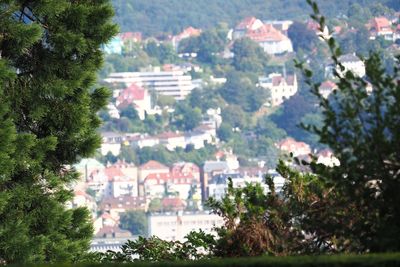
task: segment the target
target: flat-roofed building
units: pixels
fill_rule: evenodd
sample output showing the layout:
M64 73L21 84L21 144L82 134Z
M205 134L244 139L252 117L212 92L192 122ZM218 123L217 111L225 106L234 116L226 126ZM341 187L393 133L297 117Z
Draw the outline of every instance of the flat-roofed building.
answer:
M124 86L129 86L133 84L144 87L150 90L153 90L159 94L160 94L172 97L177 100L183 100L194 88L192 81L191 75L185 75L183 71L153 71L151 72L127 72L111 73L104 81L111 84L124 84Z
M214 234L214 227L219 227L223 225L223 218L215 214L211 214L207 212L167 212L169 213L150 214L148 217L148 236L156 236L164 240L170 241L172 240L185 241L184 237L192 231L197 231L201 229L206 233Z

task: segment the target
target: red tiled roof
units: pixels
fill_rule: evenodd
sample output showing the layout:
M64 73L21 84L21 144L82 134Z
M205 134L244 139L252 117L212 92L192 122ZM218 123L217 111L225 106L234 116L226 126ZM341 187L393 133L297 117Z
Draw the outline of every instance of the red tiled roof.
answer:
M222 151L218 151L215 153L215 157L218 159L220 159L225 156L225 153Z
M384 17L375 17L373 20L373 24L375 28L378 32L384 29L384 28L389 29L390 29L391 25L388 19Z
M146 176L145 181L154 180L156 180L158 184L162 184L166 182L170 182L174 184L191 184L195 178L193 174L191 173L183 174L185 173L153 173Z
M244 19L234 28L237 30L245 30L250 29L253 24L254 24L257 19L258 18L252 17L248 17Z
M142 39L142 33L140 32L123 32L125 33L120 33L119 35L123 41L132 40L137 41L141 41Z
M184 208L186 205L184 201L182 199L178 198L165 198L163 199L162 200L162 206L165 208Z
M288 39L284 34L275 28L270 24L264 24L263 26L255 30L248 30L246 34L247 37L256 42L277 42L282 41Z
M289 137L282 140L277 144L280 149L285 149L283 150L290 149L309 149L309 145L303 142L299 142L294 139L290 137Z
M189 174L199 174L200 170L200 169L196 164L187 162L182 162L180 163L175 163L171 168L170 173L174 176L184 174L182 175Z
M201 31L202 30L191 27L189 27L185 29L179 34L175 37L177 40L181 40L186 38L199 36L201 33Z
M112 167L107 167L104 171L106 175L107 176L109 181L113 181L115 178L119 177L123 177L125 176L122 171L118 167L114 166L110 166Z
M120 236L129 237L133 235L127 230L123 230L117 226L104 226L96 233L96 237L101 237L108 236L106 237L115 236Z
M334 82L328 80L328 81L323 82L320 86L320 89L323 89L332 90L338 87L337 86Z
M121 93L117 98L117 101L122 104L123 103L131 104L135 101L139 101L144 99L145 97L145 89L133 83L128 88L124 89Z
M152 160L151 160L146 163L140 166L140 169L152 170L157 169L169 169L168 167L156 161Z
M285 82L286 82L287 85L293 86L295 81L295 77L294 75L290 75L286 77L286 79L281 75L276 75L272 77L272 86L278 86Z

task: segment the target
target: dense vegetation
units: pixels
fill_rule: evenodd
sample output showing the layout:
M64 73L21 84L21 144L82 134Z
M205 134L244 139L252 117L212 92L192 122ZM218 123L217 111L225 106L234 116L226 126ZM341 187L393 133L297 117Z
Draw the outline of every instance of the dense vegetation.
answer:
M171 0L167 1L149 0L112 0L116 11L116 21L121 27L122 31L140 31L147 35L155 35L165 33L178 33L184 28L190 26L201 28L211 28L221 22L225 22L232 26L240 20L248 16L254 16L269 20L278 19L306 19L308 16L308 7L304 0L232 0L228 1L224 0L204 0L200 1L190 0ZM333 18L339 16L349 16L356 11L355 6L361 6L364 8L373 10L379 9L381 3L395 9L400 10L400 3L396 0L364 0L355 2L351 0L339 0L337 1L320 1L321 9L327 16ZM362 19L369 19L365 17Z

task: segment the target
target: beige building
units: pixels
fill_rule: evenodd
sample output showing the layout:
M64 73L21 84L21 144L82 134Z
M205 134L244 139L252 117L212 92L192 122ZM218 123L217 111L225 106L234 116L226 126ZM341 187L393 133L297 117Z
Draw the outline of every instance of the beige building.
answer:
M298 90L298 86L297 79L296 75L290 75L285 77L281 74L277 73L273 73L266 77L260 77L259 82L260 86L270 91L271 102L272 106L277 106L281 104L292 96L296 94Z
M212 234L215 233L214 227L219 227L223 225L223 219L219 216L214 214L210 214L205 212L170 212L172 213L152 214L148 215L148 226L149 224L148 235L151 236L156 236L164 240L177 240L183 242L185 241L185 236L192 231L202 230L206 233Z

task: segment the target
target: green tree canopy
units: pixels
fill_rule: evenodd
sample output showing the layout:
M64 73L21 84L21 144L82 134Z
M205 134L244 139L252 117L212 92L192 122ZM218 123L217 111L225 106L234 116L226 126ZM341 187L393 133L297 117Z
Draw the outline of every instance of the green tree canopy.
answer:
M244 111L249 112L253 112L258 110L266 101L268 97L268 92L262 88L258 87L246 73L235 71L230 71L227 76L227 82L218 90L226 102L240 106Z
M120 228L128 230L134 235L146 236L147 232L147 223L148 225L146 213L143 211L128 211L124 213L123 212L120 218Z
M0 199L0 261L6 263L27 262L70 262L78 259L87 251L93 231L88 211L82 208L66 210L65 205L72 196L67 187L69 183L77 179L77 174L65 166L75 163L80 157L89 157L100 144L100 138L95 130L101 122L96 114L105 104L110 94L103 88L92 89L95 82L96 74L102 62L101 45L109 41L116 32L116 27L111 22L113 11L109 1L64 1L3 1L0 7L0 49L1 53L0 66L1 87L0 92L1 141L0 154L1 160Z
M233 60L233 64L234 68L238 71L262 74L264 73L265 68L268 64L269 59L267 55L263 50L257 43L253 41L248 38L241 38L243 39L236 40L233 46L232 51L234 55Z

